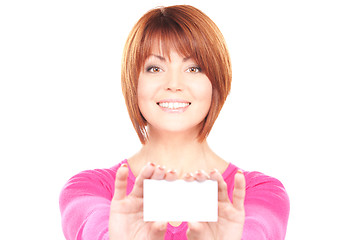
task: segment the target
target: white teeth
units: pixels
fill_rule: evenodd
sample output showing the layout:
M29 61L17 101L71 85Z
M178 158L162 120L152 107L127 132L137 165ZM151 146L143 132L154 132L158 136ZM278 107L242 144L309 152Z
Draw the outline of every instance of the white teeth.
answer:
M187 107L188 105L189 107L190 103L174 102L159 102L159 106L163 107L164 108L174 109Z

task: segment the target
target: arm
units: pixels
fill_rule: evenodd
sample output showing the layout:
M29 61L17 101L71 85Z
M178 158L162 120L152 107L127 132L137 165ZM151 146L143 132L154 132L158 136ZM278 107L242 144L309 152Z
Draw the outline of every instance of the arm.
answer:
M109 170L95 170L82 172L71 178L64 187L60 195L60 207L62 218L62 223L63 231L67 240L103 240L108 239L108 229L110 205L113 194L115 174L118 168L116 166L115 171Z
M247 172L245 175L247 184L246 188L245 207L245 221L242 239L247 240L255 239L258 240L282 240L285 238L290 206L288 196L281 182L273 178L257 172Z

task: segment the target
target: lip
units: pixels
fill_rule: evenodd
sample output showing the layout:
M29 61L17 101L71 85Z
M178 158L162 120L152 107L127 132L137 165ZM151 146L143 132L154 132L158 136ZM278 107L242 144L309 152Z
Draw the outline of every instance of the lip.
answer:
M157 105L158 103L167 102L171 102L186 103L190 103L192 102L180 99L164 99L159 101L158 100Z
M164 99L157 102L156 103L157 105L162 111L170 113L182 113L186 111L188 109L191 104L191 102L185 100L179 99ZM161 103L186 103L190 104L184 107L181 107L174 109L169 108L165 107L163 107L159 105Z

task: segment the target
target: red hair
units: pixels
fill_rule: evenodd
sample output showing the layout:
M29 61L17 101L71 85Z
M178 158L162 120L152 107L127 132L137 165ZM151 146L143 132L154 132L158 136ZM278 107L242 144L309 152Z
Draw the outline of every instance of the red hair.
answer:
M122 62L121 76L122 90L130 117L134 127L143 145L147 141L148 137L145 127L148 124L140 112L137 95L138 78L145 61L151 53L157 41L160 45L163 56L170 56L170 50L174 49L183 56L189 57L193 58L210 80L212 85L212 100L209 112L204 121L199 133L198 140L201 142L205 140L218 116L223 105L230 91L232 75L230 56L223 36L218 28L212 20L201 11L194 7L186 5L178 5L174 6L157 8L150 11L140 18L131 31L125 44Z

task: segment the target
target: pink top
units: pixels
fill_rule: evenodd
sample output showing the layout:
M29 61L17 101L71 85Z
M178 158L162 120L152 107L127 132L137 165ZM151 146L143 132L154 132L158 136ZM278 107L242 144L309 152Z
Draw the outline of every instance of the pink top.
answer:
M84 171L74 176L67 182L62 191L60 197L60 208L62 216L62 225L64 234L67 240L108 240L108 226L110 206L114 191L114 183L117 170L122 163L127 163L127 159L109 169L100 169ZM244 171L246 182L245 213L245 221L242 239L249 240L280 240L285 238L289 213L289 201L288 196L281 182L274 178L270 177L258 172L248 172ZM176 228L169 224L164 240L187 240L186 233L188 226L187 222L184 222ZM223 177L228 186L228 194L232 201L232 196L234 176L238 168L230 163L225 172L223 173ZM135 177L129 168L128 184L127 187L127 195L131 192L135 181Z

